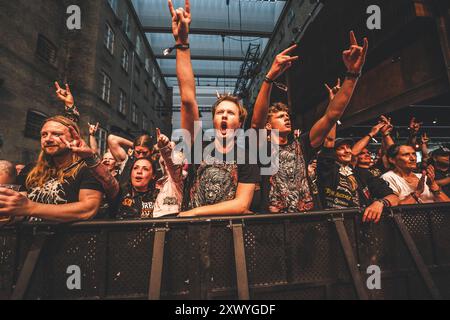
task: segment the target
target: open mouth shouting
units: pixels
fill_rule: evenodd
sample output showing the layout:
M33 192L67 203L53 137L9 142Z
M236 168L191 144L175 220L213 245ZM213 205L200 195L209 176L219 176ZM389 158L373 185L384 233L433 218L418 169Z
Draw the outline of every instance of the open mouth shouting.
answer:
M135 181L139 183L143 181L143 177L135 177Z
M220 132L222 136L226 136L227 135L228 125L226 121L222 121L220 127Z

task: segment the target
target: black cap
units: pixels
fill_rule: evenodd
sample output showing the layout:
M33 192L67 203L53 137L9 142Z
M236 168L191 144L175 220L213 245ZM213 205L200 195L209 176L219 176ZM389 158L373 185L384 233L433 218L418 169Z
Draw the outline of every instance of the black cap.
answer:
M446 156L450 155L450 149L449 149L445 147L441 147L437 149L432 152L432 156L434 157L441 156Z
M335 148L337 148L341 146L342 145L347 144L351 146L355 145L354 144L354 143L353 139L349 138L339 138L335 140Z

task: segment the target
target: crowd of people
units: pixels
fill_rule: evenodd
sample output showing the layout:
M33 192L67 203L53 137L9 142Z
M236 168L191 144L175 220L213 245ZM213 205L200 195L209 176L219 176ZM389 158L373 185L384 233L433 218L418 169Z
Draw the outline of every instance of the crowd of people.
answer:
M65 105L65 113L46 119L41 130L41 152L36 162L28 165L15 165L5 160L0 161L0 219L10 221L36 221L45 220L65 222L94 219L141 219L173 216L186 217L220 215L238 215L258 213L300 213L323 209L364 208L363 221L378 222L385 208L405 204L449 202L450 189L449 150L442 147L429 154L427 134L418 137L421 124L412 118L410 128L411 138L404 144L396 144L392 135L394 127L392 119L382 116L365 137L358 141L336 138L338 124L351 100L366 60L368 40L364 38L362 46L358 43L354 33L350 31L350 46L343 53L343 62L347 70L344 80L332 88L326 85L329 96L329 103L325 113L306 133L293 129L288 106L282 103L271 104L271 91L276 82L300 57L292 56L297 44L278 54L262 85L254 107L250 125L254 130L266 130L269 150L276 150L277 170L271 175L260 174L263 164L237 161L235 156L242 151L249 159L249 148L235 143L234 131L244 127L247 117L247 111L238 97L227 95L220 96L212 108L215 137L213 144L215 153L195 163L193 154L188 155L177 149L175 143L157 129L154 136L143 135L132 141L116 135L108 136L108 151L100 157L95 134L100 124L86 124L89 131L88 143L82 139L79 124L80 116L68 84L63 90L56 82L56 95ZM196 85L189 46L189 28L192 19L188 0L185 8L175 9L169 0L176 54L176 68L181 97L181 127L191 134L186 144L192 149L203 151L210 146L204 144L199 148L194 147L200 132L195 124L200 118L196 95ZM369 150L369 145L376 135L381 135L382 144L375 156ZM417 152L422 152L422 162L417 164Z

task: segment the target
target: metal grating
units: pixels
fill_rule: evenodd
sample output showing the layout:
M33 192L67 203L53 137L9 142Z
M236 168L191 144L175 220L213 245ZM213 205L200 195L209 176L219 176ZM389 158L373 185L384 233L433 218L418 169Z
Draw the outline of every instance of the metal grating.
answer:
M156 220L152 223L144 222L140 225L120 223L111 227L84 223L85 227L36 225L32 228L0 230L0 294L8 298L33 241L42 232L54 232L47 240L25 296L28 299L102 299L106 298L145 299L147 295L153 254L154 234L156 226L167 230L164 257L161 294L162 299L184 299L188 298L217 299L237 299L237 291L233 236L229 225L235 223L243 224L246 261L251 299L357 299L356 293L332 218L342 218L342 213L327 213L320 215L278 216L253 219L237 217L230 221L216 220L205 220L200 223ZM368 292L371 299L429 299L430 296L390 215L384 216L380 224L361 224L359 211L355 212L344 217L344 226L359 265L363 283L367 278L366 269L369 264L378 264L382 271L382 289ZM450 298L449 230L448 205L434 208L416 207L401 208L401 215L443 297ZM80 266L82 273L82 290L69 291L66 286L67 268L70 264Z

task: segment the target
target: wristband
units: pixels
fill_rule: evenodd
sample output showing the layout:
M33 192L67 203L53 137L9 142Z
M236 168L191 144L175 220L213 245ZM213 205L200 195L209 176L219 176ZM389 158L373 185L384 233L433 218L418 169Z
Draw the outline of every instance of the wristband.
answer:
M264 80L264 82L275 85L277 88L283 91L288 92L289 88L285 85L282 83L277 82L273 80L266 76Z
M101 160L98 154L96 153L92 155L93 156L85 159L84 160L84 161L88 168L94 168L98 166L101 162Z
M345 75L347 79L348 78L355 79L359 79L361 76L361 72L357 73L352 73L354 72L347 71Z
M264 82L266 82L270 84L274 83L274 80L270 79L267 75L264 80Z
M186 50L190 48L190 45L188 44L176 44L175 46L168 48L163 51L164 56L166 56L170 54L173 50L177 49L182 50Z
M386 199L382 199L382 200L384 207L391 207L392 205L390 201Z
M420 203L420 201L418 197L415 192L413 192L409 195L418 203Z
M440 187L439 189L435 191L431 190L432 194L435 196L439 196L441 194L442 190Z

